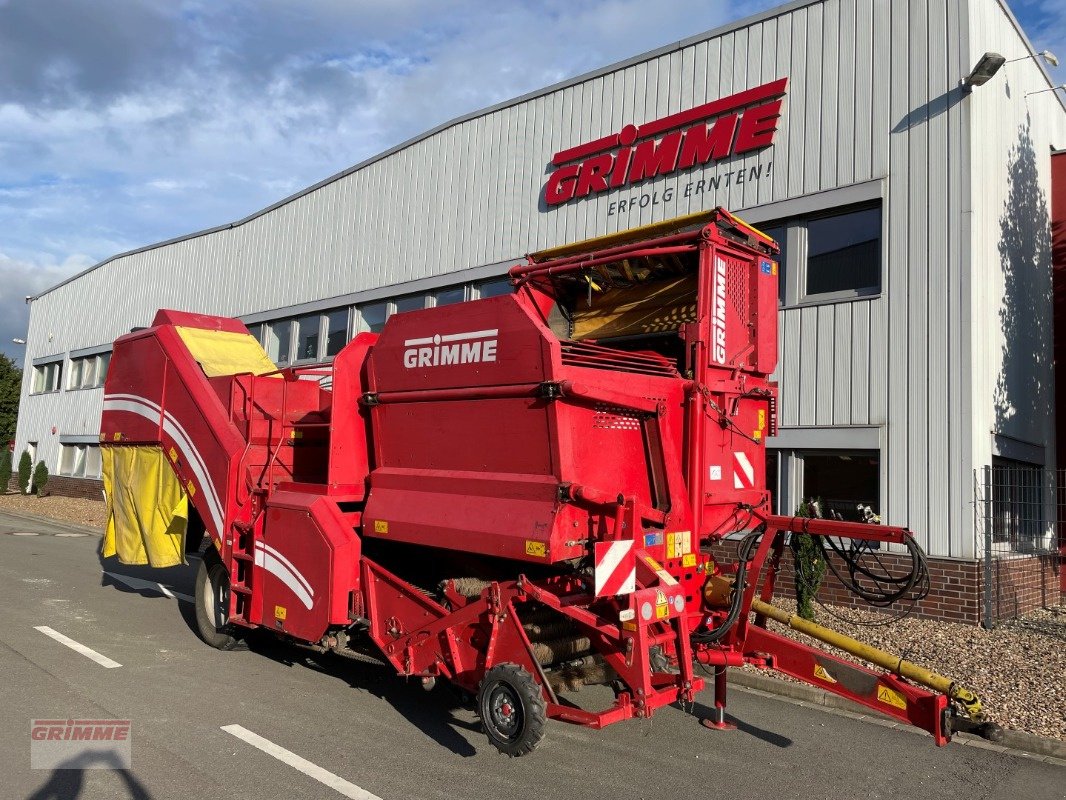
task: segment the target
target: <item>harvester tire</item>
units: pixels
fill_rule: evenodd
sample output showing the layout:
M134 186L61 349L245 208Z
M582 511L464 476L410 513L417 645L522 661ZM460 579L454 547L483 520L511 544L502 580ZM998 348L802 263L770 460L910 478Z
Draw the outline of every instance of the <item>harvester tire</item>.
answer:
M202 557L196 578L195 593L196 618L199 635L209 646L225 651L234 649L240 641L233 633L232 625L225 623L225 610L229 595L229 577L228 572L221 560L213 549L208 549Z
M543 737L546 718L546 707L541 688L530 674L524 668L512 663L497 664L485 674L478 693L477 704L484 731L492 744L502 753L511 757L521 756L532 752Z

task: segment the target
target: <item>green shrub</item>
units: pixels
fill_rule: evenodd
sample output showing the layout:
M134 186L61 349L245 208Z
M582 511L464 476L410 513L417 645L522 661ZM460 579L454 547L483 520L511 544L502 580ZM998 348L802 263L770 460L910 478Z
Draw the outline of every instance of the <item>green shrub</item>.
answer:
M33 485L35 490L39 496L44 496L44 491L49 479L49 473L45 464L42 460L36 466L33 473Z
M814 602L825 575L826 567L821 543L813 535L793 533L791 537L791 547L794 557L797 612L801 618L813 621L815 617ZM819 500L813 499L809 501L803 501L797 511L797 516L813 518L821 517Z
M32 468L32 460L29 451L24 451L20 458L18 469L18 483L21 493L25 494L29 490Z
M0 452L0 494L6 493L12 476L13 461L11 451L6 448Z

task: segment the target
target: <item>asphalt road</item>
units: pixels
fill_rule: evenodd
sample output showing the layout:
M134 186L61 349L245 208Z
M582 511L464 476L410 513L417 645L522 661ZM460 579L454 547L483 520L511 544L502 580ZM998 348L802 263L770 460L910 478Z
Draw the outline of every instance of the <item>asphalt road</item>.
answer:
M193 633L192 607L179 596L193 594L191 567L155 571L100 561L97 537L61 535L66 529L0 516L0 798L153 798L213 798L341 798L362 791L386 800L426 798L569 800L728 796L732 798L893 798L1012 798L1066 798L1066 768L1010 754L956 745L937 749L930 738L734 690L729 710L740 726L734 733L711 732L679 709L663 709L650 722L630 721L599 732L553 722L537 752L520 760L500 757L479 732L474 712L458 705L446 687L427 693L381 668L331 657L312 657L298 648L260 643L248 651L225 653L208 648ZM132 770L30 770L29 721L34 718L132 719ZM36 630L45 625L121 665L109 669ZM296 757L304 772L247 741L270 742ZM132 578L137 589L105 575L104 570ZM242 740L224 728L251 733Z

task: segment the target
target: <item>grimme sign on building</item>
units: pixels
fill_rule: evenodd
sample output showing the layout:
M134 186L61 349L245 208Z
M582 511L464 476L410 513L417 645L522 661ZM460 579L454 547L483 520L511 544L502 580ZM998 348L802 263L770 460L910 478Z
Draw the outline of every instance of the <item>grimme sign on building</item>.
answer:
M557 152L550 163L557 168L549 175L544 190L544 200L549 207L592 195L621 189L645 180L708 165L772 146L788 81L787 77L640 125L627 124L617 133ZM772 173L771 161L764 165L748 166L691 182L675 190L684 197L759 179ZM631 199L623 199L609 203L607 216L660 202L659 192L650 192ZM662 191L661 202L669 202L674 198L675 186Z

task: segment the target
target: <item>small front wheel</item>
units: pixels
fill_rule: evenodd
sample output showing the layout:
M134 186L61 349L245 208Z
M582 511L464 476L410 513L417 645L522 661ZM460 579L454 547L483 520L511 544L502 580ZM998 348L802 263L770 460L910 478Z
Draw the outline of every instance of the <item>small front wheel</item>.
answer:
M513 757L531 753L543 737L546 718L546 707L540 687L526 670L514 663L503 663L495 666L486 673L478 693L478 709L484 730L490 741L500 752Z
M230 583L228 571L213 549L209 549L203 556L197 573L195 589L196 621L200 636L210 646L220 650L231 650L240 642L233 633L233 626L227 623L230 588Z

